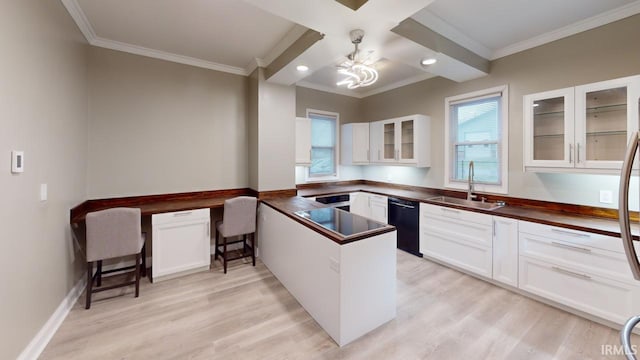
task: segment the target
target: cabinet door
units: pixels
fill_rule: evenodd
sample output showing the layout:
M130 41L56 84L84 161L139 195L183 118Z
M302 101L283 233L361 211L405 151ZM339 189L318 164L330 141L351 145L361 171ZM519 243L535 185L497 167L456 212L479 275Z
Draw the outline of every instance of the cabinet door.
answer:
M210 264L210 223L209 218L193 218L196 211L162 214L158 216L175 216L175 221L157 221L152 215L152 242L152 270L154 281L161 280L159 277L195 270L207 270Z
M373 163L377 163L382 162L382 155L383 133L383 125L381 121L378 121L370 123L369 133L370 131L370 141L369 145L370 149L370 161Z
M362 192L355 192L350 194L350 212L354 214L369 218L371 217L371 210L369 204L369 194Z
M408 119L406 120L398 121L397 126L398 130L398 142L399 146L398 153L398 160L402 162L415 162L416 156L415 149L416 151L416 139L414 135L414 129L416 125L414 119Z
M311 120L307 118L296 118L295 123L295 159L296 165L304 165L309 166L311 163Z
M573 167L575 159L574 138L574 88L567 88L524 96L525 144L524 154L525 158L525 167Z
M355 124L352 124L353 128L352 139L353 163L360 163L365 164L369 162L370 158L370 152L369 143L370 139L369 130L369 123L359 123Z
M638 88L639 76L634 76L575 87L576 105L576 167L587 168L605 168L620 169L622 164L627 144L632 132L638 130Z
M396 142L398 137L397 132L397 121L381 121L382 131L382 142L381 151L379 155L379 160L382 162L395 162L398 158L398 151Z
M388 223L388 207L387 196L375 195L370 194L369 196L371 213L371 218L376 221L384 223Z
M518 287L518 220L499 217L493 217L494 234L493 235L493 279L515 287Z

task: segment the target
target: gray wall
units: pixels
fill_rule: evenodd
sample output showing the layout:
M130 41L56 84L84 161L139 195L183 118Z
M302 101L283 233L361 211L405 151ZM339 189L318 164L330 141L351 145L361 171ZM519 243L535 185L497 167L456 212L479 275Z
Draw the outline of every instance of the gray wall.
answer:
M259 190L259 169L258 162L259 158L258 147L259 129L258 106L259 78L258 80L259 70L257 69L249 76L248 87L248 167L248 183L250 188L257 191Z
M60 1L22 0L4 2L0 14L0 44L2 44L0 94L0 184L3 205L0 209L0 303L0 359L15 359L34 337L84 273L82 255L74 249L69 229L69 209L86 199L87 103L86 42ZM18 175L10 174L10 150L23 150L25 154L25 172ZM41 183L48 183L48 202L39 202L39 187Z
M247 111L248 78L244 77L105 49L91 47L89 59L89 143L88 198L98 198L248 187L248 146Z
M258 175L259 179L258 186L258 191L266 191L288 189L295 189L295 177L293 168L295 164L295 115L296 93L295 86L287 86L269 83L264 80L264 70L259 68L258 77Z
M636 35L640 32L640 16L637 15L620 21L493 61L489 76L459 84L442 78L431 79L362 99L361 107L364 121L372 121L418 113L430 115L432 120L431 148L432 152L432 166L428 169L368 166L363 169L363 178L440 188L444 182L444 146L443 142L444 102L445 97L461 94L505 84L509 84L509 195L513 196L588 205L617 207L617 203L607 205L598 203L599 190L611 190L617 193L619 177L609 175L551 174L523 173L523 95L532 93L638 74L640 70ZM631 195L632 207L638 208L637 177L634 181L636 193Z
M335 112L340 113L340 123L343 124L358 122L366 122L367 120L363 118L363 114L360 99L326 92L297 86L296 89L296 116L301 117L306 117L306 110L311 109Z

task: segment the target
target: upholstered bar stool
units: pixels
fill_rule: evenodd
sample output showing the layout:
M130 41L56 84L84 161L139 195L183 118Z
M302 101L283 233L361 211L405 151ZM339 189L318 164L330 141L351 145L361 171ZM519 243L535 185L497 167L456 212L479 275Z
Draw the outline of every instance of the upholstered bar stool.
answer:
M223 220L216 222L216 231L214 260L221 256L225 275L227 272L227 263L230 261L247 257L251 257L253 262L253 266L255 266L255 242L256 220L257 200L255 197L241 196L224 201L224 205ZM239 243L243 242L243 247L240 255L229 258L228 245ZM228 238L242 236L242 238L237 240L228 241ZM247 244L248 237L251 237L251 245ZM219 241L222 236L222 243Z
M92 293L103 291L125 286L135 285L135 297L139 297L140 265L144 250L144 237L141 231L141 213L139 208L112 208L88 213L86 219L87 236L86 237L87 249L86 253L87 263L86 309L90 309ZM132 269L135 277L133 281L101 287L102 274L125 270ZM107 259L127 256L135 255L136 261L135 265L102 272L102 260ZM93 276L93 262L97 262L97 270ZM93 289L94 281L97 288Z

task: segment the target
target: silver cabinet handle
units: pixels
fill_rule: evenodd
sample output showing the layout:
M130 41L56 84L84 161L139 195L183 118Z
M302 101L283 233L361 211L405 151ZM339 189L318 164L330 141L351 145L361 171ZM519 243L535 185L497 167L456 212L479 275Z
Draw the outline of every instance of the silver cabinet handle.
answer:
M557 272L576 277L587 280L591 280L592 279L591 276L585 274L573 272L556 266L552 266L552 269Z
M192 214L192 211L188 211L186 212L174 213L173 216L176 217L186 216Z
M640 266L635 249L633 245L633 241L630 229L628 200L629 192L629 184L633 162L639 145L639 134L637 131L632 134L631 139L627 148L620 177L619 196L619 220L621 231L621 237L623 241L626 256L633 275L636 280L640 280Z
M447 208L442 207L440 208L442 211L454 213L459 213L459 211L457 210L455 210Z
M569 163L572 163L572 152L573 148L572 144L569 144Z
M577 237L583 237L588 238L591 236L588 234L578 233L565 230L561 229L553 228L550 230L557 233L569 235Z
M580 163L580 143L577 143L576 148L576 163Z
M582 247L574 246L566 244L553 241L550 243L555 246L583 252L587 253L591 253L591 249Z

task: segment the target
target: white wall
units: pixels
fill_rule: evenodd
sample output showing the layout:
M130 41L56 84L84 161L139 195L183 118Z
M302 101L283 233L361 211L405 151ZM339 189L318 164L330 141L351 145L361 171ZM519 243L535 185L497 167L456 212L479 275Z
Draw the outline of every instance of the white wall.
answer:
M219 72L105 49L92 47L90 51L89 74L89 151L88 192L89 198L101 198L248 187L248 180L247 77Z
M74 248L69 231L69 209L86 199L87 137L87 75L86 42L60 1L22 0L17 1L3 1L0 13L0 41L2 45L0 89L0 186L2 197L0 209L0 317L0 359L15 359L33 338L83 274L84 256ZM11 174L10 150L23 150L25 154L25 172L18 175ZM48 183L48 201L39 201L39 188L41 183Z

